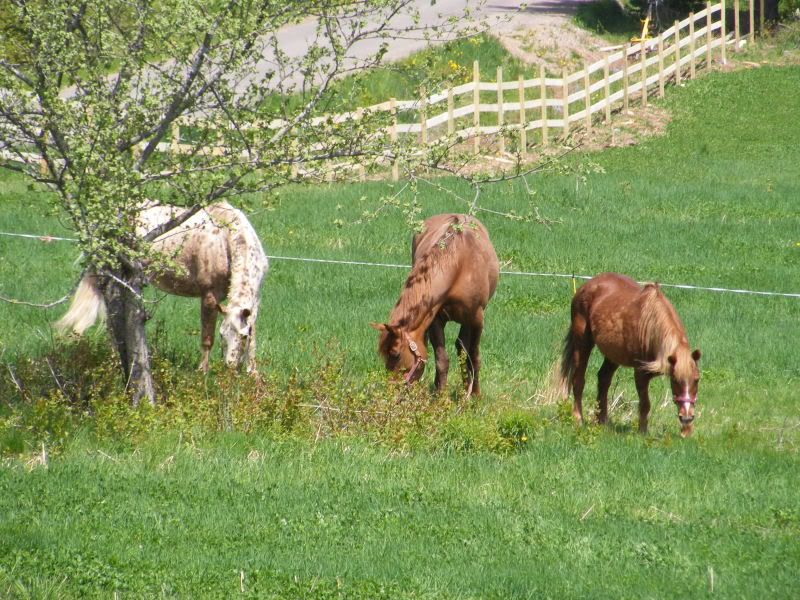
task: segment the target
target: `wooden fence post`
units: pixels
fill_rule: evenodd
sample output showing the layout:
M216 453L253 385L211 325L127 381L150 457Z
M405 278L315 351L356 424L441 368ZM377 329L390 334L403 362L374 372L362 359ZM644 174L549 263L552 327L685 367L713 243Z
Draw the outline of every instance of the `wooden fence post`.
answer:
M583 66L584 70L585 107L585 125L587 129L591 129L592 125L591 107L590 75L589 77L588 67L585 62Z
M675 76L675 82L676 86L681 84L681 61L680 42L680 38L679 21L675 20L674 24L675 34L675 63L676 67Z
M740 47L740 0L734 0L734 36L735 44L734 51L739 53Z
M448 114L447 127L447 131L449 136L453 135L455 130L454 119L454 101L453 88L448 88L447 107Z
M428 140L427 131L427 93L426 89L423 85L420 90L419 118L420 120L420 143L423 147L427 147Z
M498 66L496 76L498 108L498 117L499 134L498 149L499 153L505 153L505 136L503 131L504 121L504 108L503 103L504 95L502 86L503 84L503 71L502 66Z
M519 110L520 134L519 147L521 158L524 161L527 157L526 120L525 97L525 92L523 76L520 72L518 80Z
M726 32L726 5L725 0L721 0L720 17L720 37L721 45L720 60L723 65L727 63L726 52L726 43L727 39Z
M752 45L755 41L755 0L749 0L749 43Z
M291 161L290 172L290 178L293 180L297 180L299 175L299 167L297 159L299 144L296 138L291 141L290 147L290 157Z
M664 99L665 93L664 66L664 54L663 56L664 44L663 33L660 33L658 39L658 62L659 84L659 97Z
M764 36L765 20L765 0L759 0L759 34L762 38Z
M629 88L628 65L628 53L630 44L626 42L623 46L623 110L626 114L629 110Z
M171 130L170 153L176 155L180 153L180 147L179 149L180 139L180 126L177 121L173 121L171 125Z
M359 162L356 166L356 171L358 175L359 181L366 181L366 169L363 162ZM354 119L360 123L364 119L365 107L358 107L355 112Z
M547 96L546 75L544 66L540 65L540 97L541 109L542 131L542 145L548 145L548 123Z
M476 59L473 64L473 83L474 87L473 94L473 124L474 128L473 135L473 150L474 154L478 154L480 150L480 137L478 132L480 125L480 76L479 63Z
M712 20L711 17L711 6L708 0L706 2L706 67L707 69L711 67L712 58L711 45L712 38L711 33Z
M394 144L397 140L397 115L396 98L390 98L390 112L391 116L390 135L390 141ZM392 161L392 181L399 181L399 167L397 159L395 157Z
M610 84L609 80L610 74L608 54L604 54L604 96L605 122L610 124L611 116L610 89Z
M569 86L567 80L568 73L565 67L562 71L562 89L563 97L562 106L563 128L563 136L567 137L569 133Z
M689 16L689 31L690 53L690 79L694 80L696 75L695 66L695 38L694 13L690 11Z
M647 77L645 40L640 41L640 59L641 81L642 85L641 96L642 107L647 107Z

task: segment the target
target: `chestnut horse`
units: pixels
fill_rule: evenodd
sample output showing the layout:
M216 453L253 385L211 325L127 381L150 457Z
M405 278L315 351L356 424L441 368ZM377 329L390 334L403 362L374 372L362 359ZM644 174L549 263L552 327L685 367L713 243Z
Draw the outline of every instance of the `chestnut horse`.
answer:
M648 388L651 379L662 374L670 375L673 400L677 404L682 436L691 435L699 377L698 361L701 355L699 350L690 351L684 328L676 312L657 284L647 284L642 287L628 277L614 273L604 273L593 278L578 289L571 303L571 325L565 339L561 363L561 381L567 393L572 389L574 395L573 416L578 423L583 423L582 400L586 369L591 351L596 344L605 359L598 373L598 421L602 424L607 422L608 392L613 375L619 366L632 367L639 400L639 431L646 434L650 407Z
M214 340L214 331L218 313L224 314L220 330L224 360L228 366L237 366L246 361L248 372L255 372L255 326L259 306L261 281L268 268L268 261L255 230L242 212L223 202L208 206L174 229L168 231L153 242L153 250L174 262L177 268L160 273L153 281L156 287L170 294L200 298L202 356L199 368L207 372L209 356ZM55 325L60 331L72 331L79 335L105 313L104 302L95 273L87 273L82 279L69 310ZM137 234L141 236L181 214L183 208L152 203L143 206L137 221ZM221 304L226 297L228 301L227 308Z
M460 214L442 214L428 218L424 223L424 231L414 236L412 244L412 267L387 324L370 324L380 332L378 351L390 371L402 371L406 382L410 384L422 376L428 355L426 341L430 340L435 356L435 387L440 391L446 388L449 361L445 346L444 327L449 320L462 324L455 344L457 353L466 352L465 383L468 395L480 393L479 374L479 345L484 323L484 310L496 287L499 274L499 263L485 227L476 218Z

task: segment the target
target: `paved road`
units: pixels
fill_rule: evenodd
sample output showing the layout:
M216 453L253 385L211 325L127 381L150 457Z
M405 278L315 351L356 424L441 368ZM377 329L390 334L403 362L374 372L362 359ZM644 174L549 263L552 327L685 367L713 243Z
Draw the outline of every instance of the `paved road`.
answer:
M419 9L422 23L432 25L448 18L462 16L466 7L470 7L474 15L471 25L480 20L495 33L511 31L520 28L531 28L541 24L552 24L573 15L578 5L589 0L532 0L522 9L518 0L488 0L479 8L474 0L438 0L432 7L430 0L415 0ZM281 49L290 57L298 58L304 55L308 47L315 39L315 21L310 19L305 22L282 29L278 36ZM400 59L424 48L428 42L418 37L391 40L385 60L391 61ZM381 40L373 39L360 42L348 54L348 65L352 66L375 55L381 44ZM268 72L275 70L276 66L271 54L267 52L252 77L260 79ZM397 18L392 23L393 27L400 28L412 24L408 18ZM248 84L246 80L236 87L241 90ZM291 79L292 83L298 84L300 79Z

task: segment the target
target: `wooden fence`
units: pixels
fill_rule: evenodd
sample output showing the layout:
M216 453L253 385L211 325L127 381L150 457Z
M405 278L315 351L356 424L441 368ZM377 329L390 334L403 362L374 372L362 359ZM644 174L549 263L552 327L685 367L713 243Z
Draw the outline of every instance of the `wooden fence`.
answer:
M744 44L740 22L740 0L733 0L733 32L726 31L726 5L724 0L682 19L654 38L634 44L624 44L621 49L571 74L564 70L559 78L548 75L541 67L537 78L525 79L521 76L515 81L504 81L502 68L497 69L495 82L482 82L478 61L474 63L472 81L416 100L391 100L351 112L318 117L311 122L338 122L361 118L367 113L385 112L390 126L380 132L394 142L401 136L412 136L415 145L421 148L445 136L468 143L475 154L488 149L502 153L512 151L519 153L523 160L531 145L544 145L563 138L579 127L591 128L596 120L610 121L612 110L620 108L627 112L632 102L646 105L650 96L664 97L666 83L680 84L683 79L693 79L701 66L708 67L715 58L725 64L728 44L736 51ZM182 130L206 126L201 117L195 116L174 124L170 141L159 145L159 151L178 153L210 152L214 154L226 154L225 147L198 148L182 135ZM752 44L755 34L755 0L747 0L749 23L746 36ZM278 120L260 125L260 129L277 130L288 125L283 121ZM389 156L393 179L399 179L399 167ZM304 175L295 168L293 172L297 177ZM763 5L760 25L763 32Z

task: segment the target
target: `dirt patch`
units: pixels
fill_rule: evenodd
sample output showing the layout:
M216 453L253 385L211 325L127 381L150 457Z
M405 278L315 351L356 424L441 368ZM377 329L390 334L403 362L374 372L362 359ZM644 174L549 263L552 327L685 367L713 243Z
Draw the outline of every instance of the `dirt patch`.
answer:
M578 143L583 150L595 151L613 147L622 147L634 145L645 139L663 135L671 118L670 113L662 108L651 106L643 107L639 106L627 112L620 111L613 114L610 123L604 123L594 124L590 130L583 128L575 132L571 139Z
M500 33L499 38L504 47L515 57L527 63L544 66L548 73L560 73L564 68L572 72L603 58L602 48L608 46L607 42L576 26L564 18L555 18L531 28L523 28Z

